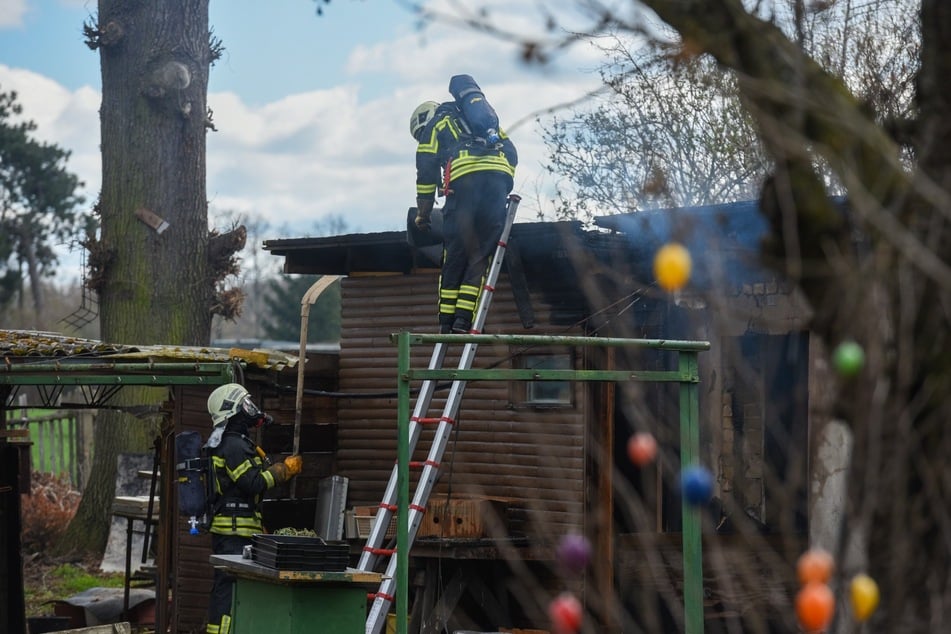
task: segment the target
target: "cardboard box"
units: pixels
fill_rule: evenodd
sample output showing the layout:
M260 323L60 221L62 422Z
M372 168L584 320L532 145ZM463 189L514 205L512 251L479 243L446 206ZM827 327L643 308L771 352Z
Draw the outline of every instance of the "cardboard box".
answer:
M356 506L347 512L346 517L346 534L347 538L353 538L368 539L376 521L376 514L379 507L375 506ZM395 517L395 513L392 517L384 537L388 540L395 537L396 528Z

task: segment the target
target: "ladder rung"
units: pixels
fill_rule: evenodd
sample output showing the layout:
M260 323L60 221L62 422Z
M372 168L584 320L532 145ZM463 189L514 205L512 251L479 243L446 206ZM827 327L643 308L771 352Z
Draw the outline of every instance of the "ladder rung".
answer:
M389 511L391 512L395 512L398 510L398 506L395 504L386 504L385 502L381 502L379 506L379 507Z
M485 291L494 293L495 291L495 287L488 284L486 284L482 287Z
M380 592L376 592L373 598L381 598L391 603L394 602L394 596L386 593Z
M431 417L412 417L411 421L412 420L420 424L437 424L441 422L441 418Z
M363 547L363 551L372 553L373 555L390 556L396 553L396 549L391 549L375 548L368 546Z
M410 503L412 504L407 505L410 510L414 510L420 513L421 514L425 514L426 512L426 507Z

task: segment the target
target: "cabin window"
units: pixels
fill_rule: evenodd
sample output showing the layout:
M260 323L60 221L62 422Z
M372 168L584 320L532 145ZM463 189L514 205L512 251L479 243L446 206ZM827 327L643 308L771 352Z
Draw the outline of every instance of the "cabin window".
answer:
M571 407L573 403L573 383L569 381L546 381L514 381L515 396L513 400L516 406L533 407ZM528 352L515 356L515 367L522 369L573 369L573 354L569 351Z

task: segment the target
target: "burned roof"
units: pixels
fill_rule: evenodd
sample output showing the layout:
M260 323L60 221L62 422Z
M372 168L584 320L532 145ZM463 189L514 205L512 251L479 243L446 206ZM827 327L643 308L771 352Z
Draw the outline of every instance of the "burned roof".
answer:
M708 287L726 279L736 284L776 276L759 262L759 242L769 228L755 200L735 203L684 208L648 210L593 218L593 228L586 229L579 221L539 222L520 222L513 225L509 242L513 256L517 255L531 285L544 284L544 279L568 275L582 276L590 272L590 262L596 261L644 280L653 279L652 262L657 249L667 241L683 242L694 256L696 266L692 282L697 288ZM285 258L284 273L351 275L389 273L406 273L423 268L439 268L441 245L435 241L431 244L412 244L413 236L404 230L380 233L352 234L329 237L265 240L264 249Z
M441 246L437 239L425 244L412 244L406 231L385 232L318 237L264 240L263 248L275 255L285 257L284 273L349 275L377 273L406 273L423 268L439 268ZM550 261L553 257L557 259L565 244L572 241L583 241L582 223L573 221L558 222L515 223L512 228L510 243L516 245L523 261Z

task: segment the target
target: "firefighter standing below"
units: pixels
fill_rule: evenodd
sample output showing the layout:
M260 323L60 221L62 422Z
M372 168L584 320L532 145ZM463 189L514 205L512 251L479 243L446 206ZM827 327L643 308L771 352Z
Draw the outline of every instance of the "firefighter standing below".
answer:
M264 491L290 479L301 471L303 461L299 455L288 456L283 462L268 466L263 458L264 453L248 436L250 430L270 423L272 418L256 407L246 389L242 385L232 383L218 387L211 394L207 403L214 427L206 446L211 456L213 488L213 516L210 528L213 554L242 554L244 546L252 543L251 535L263 532L260 504ZM216 567L209 607L207 633L212 634L228 634L231 629L231 613L234 577Z
M454 102L440 103L426 101L411 114L410 131L417 143L416 227L426 232L431 226L431 215L437 191L441 186L446 197L443 213L443 259L439 287L439 324L441 333L469 333L490 260L504 227L506 212L506 198L512 190L517 157L515 145L500 129L498 142L490 145L470 137L460 123L461 114Z

